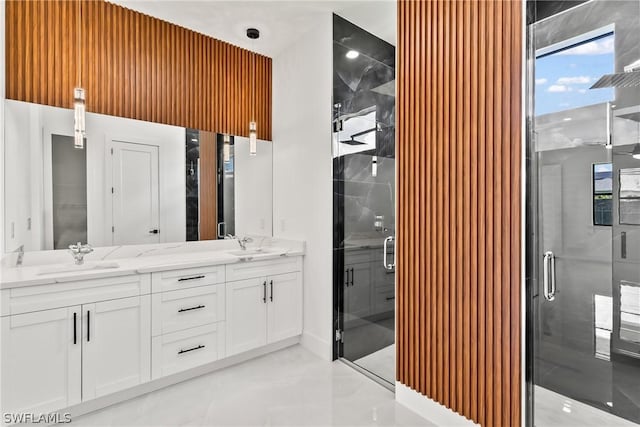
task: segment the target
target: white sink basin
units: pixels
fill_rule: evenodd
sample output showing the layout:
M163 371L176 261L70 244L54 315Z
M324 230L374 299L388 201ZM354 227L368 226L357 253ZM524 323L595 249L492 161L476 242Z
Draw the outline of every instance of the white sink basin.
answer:
M236 250L226 252L240 258L251 258L259 256L272 255L276 253L272 250L260 248L254 248L256 249Z
M118 268L119 264L116 262L86 262L81 265L72 264L68 264L47 266L43 267L39 270L38 275L56 274L65 273L81 272L97 270Z

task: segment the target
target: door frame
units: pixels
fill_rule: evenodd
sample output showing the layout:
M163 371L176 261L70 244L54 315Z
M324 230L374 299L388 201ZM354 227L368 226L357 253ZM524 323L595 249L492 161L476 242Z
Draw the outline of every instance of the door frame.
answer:
M137 138L125 138L117 137L111 134L106 134L104 146L105 170L105 186L104 190L105 200L105 221L103 230L105 238L105 242L110 242L110 245L115 245L114 240L114 234L112 231L114 215L113 212L113 195L110 189L114 187L113 175L113 154L114 142L149 146L156 147L158 154L158 226L160 227L162 223L162 202L161 179L162 173L160 155L161 157L161 148L159 142L150 140L145 140ZM161 229L159 243L163 243L162 229Z

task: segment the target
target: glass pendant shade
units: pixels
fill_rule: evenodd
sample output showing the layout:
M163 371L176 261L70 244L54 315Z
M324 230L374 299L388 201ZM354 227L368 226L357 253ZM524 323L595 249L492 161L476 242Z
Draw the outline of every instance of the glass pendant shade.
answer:
M84 149L84 141L86 133L86 124L85 120L86 114L84 89L80 88L75 88L74 91L74 147L80 149Z
M256 122L251 121L253 122L250 122L249 137L250 148L249 153L251 156L255 156L257 153L257 126Z
M223 153L223 159L226 164L230 161L230 136L225 134L224 136Z

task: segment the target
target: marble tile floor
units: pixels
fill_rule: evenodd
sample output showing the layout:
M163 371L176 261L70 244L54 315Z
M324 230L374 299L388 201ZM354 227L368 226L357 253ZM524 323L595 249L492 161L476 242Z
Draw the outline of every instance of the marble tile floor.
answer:
M639 425L612 414L554 392L545 388L539 386L535 386L535 397L534 402L535 419L534 423L536 427L637 427Z
M431 426L435 425L395 402L393 393L342 363L324 361L298 345L247 362L202 376L74 419L73 426L320 426Z
M352 362L357 365L391 383L395 383L395 363L396 359L395 354L395 343L382 349L354 361Z

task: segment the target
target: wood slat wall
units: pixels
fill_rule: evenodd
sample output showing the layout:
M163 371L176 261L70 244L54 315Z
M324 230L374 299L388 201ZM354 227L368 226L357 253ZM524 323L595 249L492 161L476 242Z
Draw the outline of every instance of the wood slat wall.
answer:
M73 89L78 83L78 50L82 58L81 85L86 89L87 111L248 137L249 122L253 119L258 123L258 138L271 140L271 59L146 15L103 1L34 0L26 1L8 0L6 6L6 98L66 108L73 106ZM77 41L80 9L82 27L81 50ZM252 104L255 96L255 112Z
M521 1L463 0L414 0L398 2L398 95L397 99L398 229L398 252L397 375L400 382L484 426L520 426L520 190L521 102Z

